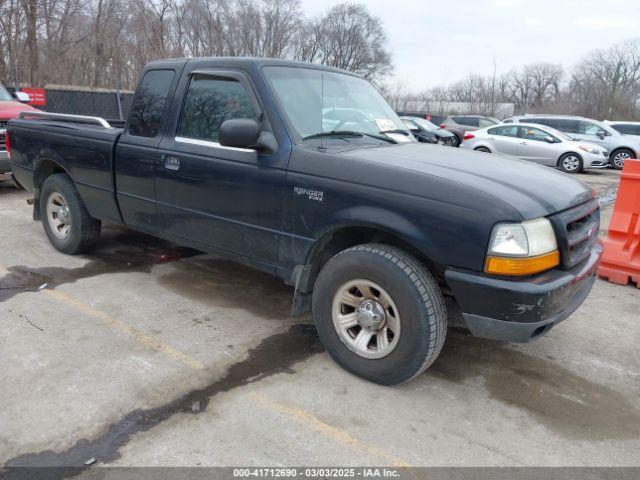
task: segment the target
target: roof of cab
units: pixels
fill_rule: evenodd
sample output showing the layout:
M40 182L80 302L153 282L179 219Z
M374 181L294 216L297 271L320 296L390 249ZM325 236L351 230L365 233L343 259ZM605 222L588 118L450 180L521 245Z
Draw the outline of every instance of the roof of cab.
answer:
M246 67L250 65L254 65L258 67L267 66L282 66L300 68L308 68L342 73L354 76L360 76L352 72L337 68L319 64L292 60L255 57L198 57L194 58L181 58L161 60L156 60L149 63L146 68L151 68L164 66L168 63L176 64L197 63L206 65L210 63L211 66L222 65L226 67Z

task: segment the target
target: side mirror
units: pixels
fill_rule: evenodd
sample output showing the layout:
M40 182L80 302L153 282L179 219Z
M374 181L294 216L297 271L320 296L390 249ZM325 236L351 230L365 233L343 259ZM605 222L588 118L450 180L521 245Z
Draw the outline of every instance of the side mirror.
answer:
M544 139L547 143L555 143L555 139L552 136L548 135L549 136L545 136Z
M278 146L275 137L269 132L261 131L257 121L253 119L241 118L225 120L220 126L219 137L219 143L223 146L238 148L253 149L261 153L276 153Z
M598 138L600 138L602 140L605 138L606 134L607 133L603 130L599 130L596 134Z
M16 97L19 101L23 103L27 103L30 101L30 97L27 93L19 91L15 93Z

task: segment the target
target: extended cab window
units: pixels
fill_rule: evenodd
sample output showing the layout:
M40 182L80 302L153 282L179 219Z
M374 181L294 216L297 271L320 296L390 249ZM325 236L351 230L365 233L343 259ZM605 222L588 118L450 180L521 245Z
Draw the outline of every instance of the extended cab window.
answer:
M257 113L245 88L239 81L232 78L200 74L194 74L191 79L184 103L181 121L178 136L183 137L214 142L218 142L220 126L224 121L234 118L250 118L257 119Z
M137 136L154 138L158 133L159 128L170 87L173 80L174 74L174 70L154 70L146 73L139 87L131 107L129 118L129 134Z

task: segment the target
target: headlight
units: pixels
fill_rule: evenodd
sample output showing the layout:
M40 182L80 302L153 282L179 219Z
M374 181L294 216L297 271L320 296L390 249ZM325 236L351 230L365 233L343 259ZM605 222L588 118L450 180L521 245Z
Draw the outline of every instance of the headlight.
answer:
M516 224L499 224L494 227L486 259L485 268L486 273L502 275L529 275L553 268L559 264L559 255L555 233L549 220L545 217Z
M579 145L581 146L577 147L584 151L594 154L599 154L600 152L600 150L596 148L592 147L588 147L583 145Z

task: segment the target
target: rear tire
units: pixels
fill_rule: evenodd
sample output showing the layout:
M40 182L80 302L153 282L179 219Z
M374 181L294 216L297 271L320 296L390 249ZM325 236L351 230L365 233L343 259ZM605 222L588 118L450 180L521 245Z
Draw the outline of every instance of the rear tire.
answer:
M452 146L455 147L459 147L462 141L460 137L456 134L454 132L454 136L452 140Z
M610 156L610 166L616 170L620 170L623 168L625 159L634 158L634 153L629 149L624 148L620 148L613 151Z
M381 244L363 244L342 251L329 260L318 275L313 292L313 317L321 340L327 351L338 364L348 371L378 384L393 385L408 381L427 369L440 353L446 336L447 316L443 296L437 283L425 267L413 257L398 248Z
M562 155L559 159L557 164L559 169L566 173L572 174L581 172L583 169L583 162L581 157L577 153L569 152Z
M44 229L52 245L58 250L67 254L77 254L85 252L100 237L101 222L90 216L71 178L66 174L61 173L49 176L45 181L40 192L40 209Z

